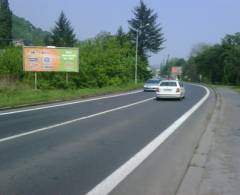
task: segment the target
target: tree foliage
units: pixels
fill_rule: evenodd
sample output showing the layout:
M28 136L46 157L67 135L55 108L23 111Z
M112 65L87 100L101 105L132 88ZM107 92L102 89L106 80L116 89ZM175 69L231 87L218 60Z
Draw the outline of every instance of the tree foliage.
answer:
M207 46L200 48L198 52L191 56L188 61L184 68L184 72L187 77L194 81L198 81L201 75L203 81L214 83L238 84L240 84L240 33L237 33L233 35L226 35L222 40L220 44L216 44L211 46Z
M73 47L76 42L76 37L74 33L74 29L72 27L70 22L66 17L63 11L62 11L59 17L57 22L56 23L55 27L52 31L52 37L53 45L60 47Z
M120 26L117 31L116 36L117 39L120 45L120 46L124 46L125 43L128 42L128 38L130 38L128 36L123 30L122 26Z
M163 36L162 29L162 28L158 22L157 24L157 19L158 17L156 13L154 13L154 10L147 7L145 3L141 0L139 6L135 7L134 11L133 9L134 18L128 21L130 28L130 36L133 43L136 44L137 31L139 35L139 44L138 49L139 55L146 60L150 52L155 53L156 53L163 49L163 44L165 40Z
M129 34L124 32L122 28L120 27L115 35L107 32L101 32L94 38L88 40L76 42L75 34L70 22L62 12L60 15L55 27L50 35L50 33L45 34L44 38L41 38L42 44L55 45L61 47L72 47L70 46L78 47L80 51L79 66L79 73L73 73L69 74L69 82L66 86L65 77L65 73L53 72L46 72L38 73L38 87L43 89L56 88L85 88L124 85L134 81L135 59L135 48L129 38ZM32 73L23 72L22 61L22 48L8 47L10 48L0 49L0 82L3 80L7 80L10 82L18 82L30 84L34 83L34 77ZM147 61L139 56L138 63L138 81L144 81L152 76L147 67ZM30 25L26 20L26 28Z
M131 82L133 81L134 77L135 52L131 45L130 41L119 42L119 37L111 35L112 34L101 32L103 33L98 34L95 39L80 42L79 46L81 55L80 60L80 71L78 77L80 79L77 83L79 87L90 86L101 87L109 85L119 85ZM140 61L139 66L139 79L143 81L149 77L149 73L146 69L146 64L142 61Z
M0 0L0 47L4 47L10 45L12 41L12 13L9 7L9 5L8 0Z
M25 45L38 45L36 46L44 45L45 42L44 39L47 35L49 38L50 34L50 33L41 29L36 27L28 21L13 14L12 17L12 35L13 39L19 40L23 40Z
M11 80L16 79L20 79L23 77L22 62L22 52L21 48L7 48L0 50L0 78Z
M52 72L38 73L39 87L44 89L55 88L84 88L99 87L124 85L134 81L135 50L132 47L130 41L127 40L121 44L116 35L111 35L110 33L102 32L92 39L79 42L75 47L79 47L80 52L79 65L79 73L73 73L69 74L69 85L66 85L65 78L65 74L63 73ZM3 79L13 80L30 83L30 84L34 83L34 78L32 73L23 73L22 62L22 48L8 48L0 51L0 81ZM138 66L139 68L139 74L138 76L140 81L144 81L150 77L150 73L146 68L146 63L140 59Z
M166 61L166 62L161 68L160 72L162 76L170 76L171 74L171 68L174 66L178 67L182 67L185 66L186 62L183 58L172 58Z

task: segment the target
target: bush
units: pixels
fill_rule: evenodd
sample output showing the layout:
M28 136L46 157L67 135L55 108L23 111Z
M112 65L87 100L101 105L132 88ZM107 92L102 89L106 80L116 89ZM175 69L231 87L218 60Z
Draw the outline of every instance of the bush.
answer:
M50 89L54 88L58 89L75 88L94 88L99 87L99 88L111 85L118 86L134 81L135 54L135 50L127 39L120 44L116 37L106 33L102 33L94 39L81 42L76 46L80 48L79 73L69 73L69 82L67 86L66 81L66 73L52 72L48 72L38 73L38 88L43 89ZM0 80L8 80L12 82L20 82L29 86L34 86L34 73L28 72L23 72L22 48L7 48L0 51ZM147 69L147 63L140 59L139 60L139 67L138 71L139 79L143 81L150 77L149 71Z

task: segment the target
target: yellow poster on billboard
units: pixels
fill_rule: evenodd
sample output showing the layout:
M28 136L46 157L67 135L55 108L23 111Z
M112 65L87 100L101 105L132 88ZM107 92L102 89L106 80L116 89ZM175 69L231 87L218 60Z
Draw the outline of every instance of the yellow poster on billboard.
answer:
M24 47L23 50L23 65L24 71L35 72L79 72L79 49L77 48L71 48L41 47Z

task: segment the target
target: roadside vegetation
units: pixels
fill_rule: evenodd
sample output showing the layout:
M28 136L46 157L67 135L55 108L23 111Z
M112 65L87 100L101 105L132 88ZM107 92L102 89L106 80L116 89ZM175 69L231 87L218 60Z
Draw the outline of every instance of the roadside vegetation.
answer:
M232 88L239 93L240 93L240 86L233 86Z
M94 37L86 40L77 40L74 29L62 10L51 32L46 32L34 27L32 24L25 20L17 17L11 12L8 0L0 0L0 98L0 107L6 107L32 103L71 99L98 95L100 94L113 93L142 87L142 84L134 85L135 73L135 55L136 41L138 36L138 82L141 83L147 79L152 77L152 73L149 69L148 58L151 53L157 53L163 49L164 39L161 26L157 21L157 15L153 9L148 8L144 2L140 0L140 4L133 9L133 17L128 21L129 25L129 32L124 32L121 26L117 29L115 35L108 32L101 32ZM68 73L68 82L66 82L66 73L56 72L46 72L38 73L38 90L33 90L34 86L34 73L23 71L22 48L14 46L12 40L20 37L16 37L16 32L20 32L28 35L23 37L25 45L29 45L36 44L36 32L39 32L38 40L37 44L44 46L51 45L59 47L75 47L79 48L79 73Z
M181 66L183 70L184 79L188 81L199 82L203 82L211 84L240 86L240 32L231 35L227 34L219 43L214 45L204 44L199 44L194 47L192 51L188 60L175 58L170 59L166 62L162 68L162 72L166 75L170 75L171 67L174 66Z
M132 84L123 85L119 86L111 86L100 88L93 88L71 89L47 89L43 90L41 89L35 90L26 86L21 85L23 84L11 86L7 89L0 90L0 108L12 108L22 106L46 103L61 101L72 100L82 98L92 97L102 95L118 93L122 92L126 92L130 90L135 90L141 88L143 84L141 83L136 84L132 83Z

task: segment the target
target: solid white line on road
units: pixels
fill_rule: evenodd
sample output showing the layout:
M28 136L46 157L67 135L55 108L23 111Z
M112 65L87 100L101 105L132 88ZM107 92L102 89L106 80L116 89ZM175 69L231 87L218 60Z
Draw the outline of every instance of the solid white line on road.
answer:
M206 95L196 104L165 130L157 137L151 142L141 150L129 160L110 175L90 191L86 194L89 195L106 195L108 194L122 181L132 172L149 156L161 145L164 141L180 127L194 112L206 101L209 96L210 92L206 87L202 86L206 91Z
M83 100L76 101L64 103L52 105L42 106L33 108L17 110L13 111L0 113L0 116L6 115L10 115L13 114L26 112L40 110L52 108L59 107L81 103L94 101L104 99L113 98L115 97L129 95L139 93L143 91L141 90L137 90L139 91L127 92L129 93L124 93L113 95L106 96L94 98Z
M115 111L123 109L140 104L141 104L150 100L152 100L156 97L152 98L154 97L150 98L133 103L123 106L111 109L105 111L90 115L75 119L60 123L46 127L38 129L23 133L8 137L0 139L0 143L3 142L10 140L11 140L25 136L38 133L40 132L47 131L47 130L62 126L77 122L82 120L87 119L101 115L109 113Z

